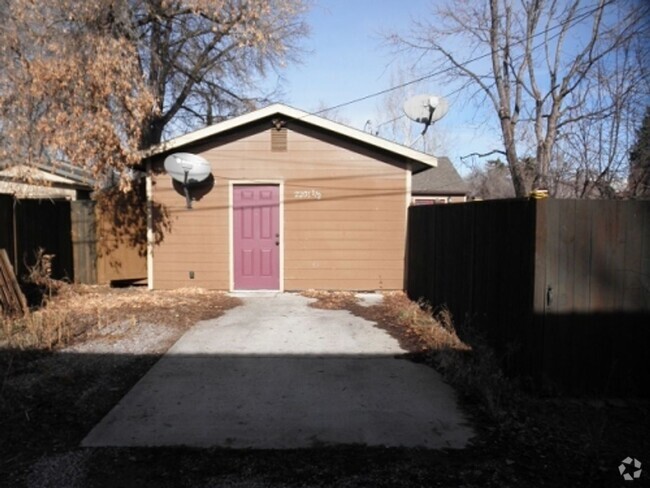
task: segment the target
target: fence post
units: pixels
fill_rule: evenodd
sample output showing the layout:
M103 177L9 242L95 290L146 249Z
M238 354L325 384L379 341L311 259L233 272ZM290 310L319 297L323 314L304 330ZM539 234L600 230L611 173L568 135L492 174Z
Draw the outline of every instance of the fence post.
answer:
M73 257L75 274L74 279L75 283L92 284L97 284L97 263L96 240L96 226L95 219L94 202L89 200L78 200L71 202L71 228L73 252Z

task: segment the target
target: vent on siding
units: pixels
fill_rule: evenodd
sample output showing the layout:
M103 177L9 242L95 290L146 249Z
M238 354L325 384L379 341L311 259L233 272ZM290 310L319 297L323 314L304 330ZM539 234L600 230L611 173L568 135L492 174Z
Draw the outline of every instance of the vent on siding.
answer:
M276 124L276 126L271 129L271 152L287 152L287 128Z

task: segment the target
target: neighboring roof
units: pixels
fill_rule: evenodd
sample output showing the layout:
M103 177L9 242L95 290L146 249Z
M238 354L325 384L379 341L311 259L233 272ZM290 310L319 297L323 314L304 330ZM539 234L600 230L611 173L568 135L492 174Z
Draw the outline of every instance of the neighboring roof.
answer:
M78 189L91 189L96 182L90 170L80 168L68 163L43 163L32 166L20 164L13 164L6 162L0 162L0 174L5 182L11 180L15 182L35 185L44 184L48 186L54 186Z
M38 168L42 170L73 181L90 188L94 186L96 182L96 179L91 170L68 163L62 162L58 162L56 163L45 163L38 165Z
M287 118L297 120L304 123L345 137L349 139L381 149L409 159L417 163L421 163L420 167L414 169L420 171L437 166L437 158L433 156L387 140L379 137L321 117L281 104L274 104L264 108L230 119L167 141L152 147L142 153L145 158L171 151L205 139L275 115L281 115Z
M0 169L0 194L9 194L21 199L51 199L55 198L76 199L78 190L88 191L88 188L72 180L54 175L41 169L21 165L8 168Z
M438 157L438 167L429 169L413 175L412 180L412 195L457 194L466 194L469 190L467 183L462 179L450 160L446 157Z

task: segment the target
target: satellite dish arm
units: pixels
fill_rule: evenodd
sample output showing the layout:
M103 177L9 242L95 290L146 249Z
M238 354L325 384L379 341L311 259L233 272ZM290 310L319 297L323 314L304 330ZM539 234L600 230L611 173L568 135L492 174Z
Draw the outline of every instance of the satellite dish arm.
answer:
M188 179L189 171L185 169L184 174L184 179L183 188L186 199L187 208L190 209L192 208L191 199L188 184Z
M423 130L420 136L424 136L427 130L432 123L433 116L436 109L437 108L429 104L429 115L428 119L425 123L425 125Z

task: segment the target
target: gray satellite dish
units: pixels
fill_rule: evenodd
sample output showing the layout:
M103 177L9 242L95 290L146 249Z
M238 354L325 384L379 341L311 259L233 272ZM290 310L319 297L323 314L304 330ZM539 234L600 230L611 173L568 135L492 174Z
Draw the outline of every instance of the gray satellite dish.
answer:
M168 174L176 181L182 184L186 198L187 204L187 208L191 208L191 200L189 190L190 186L204 181L211 175L211 167L209 162L202 157L191 153L175 153L167 157L164 162L164 167Z
M442 97L431 95L417 95L408 99L404 104L404 113L412 120L419 123L425 124L422 136L431 124L445 116L448 111L448 103L446 99Z

